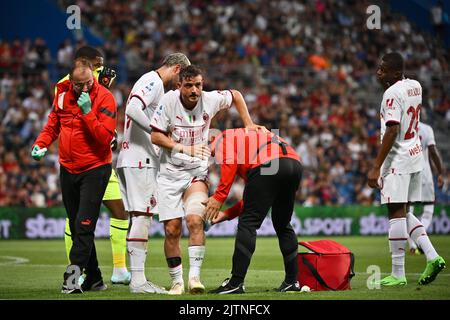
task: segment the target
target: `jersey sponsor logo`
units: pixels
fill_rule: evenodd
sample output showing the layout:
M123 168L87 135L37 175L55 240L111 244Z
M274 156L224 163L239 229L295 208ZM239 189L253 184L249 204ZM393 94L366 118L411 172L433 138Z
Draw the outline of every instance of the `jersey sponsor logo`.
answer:
M173 132L172 139L174 139L174 141L179 142L185 145L192 145L203 142L203 128L199 127L194 128L190 127L186 128L174 127Z
M177 119L178 119L181 123L183 119L182 118L182 117L177 115L176 118Z
M129 149L129 143L127 141L123 141L122 144L122 149L126 150Z
M205 112L203 112L203 118L204 122L208 122L209 118L209 114Z

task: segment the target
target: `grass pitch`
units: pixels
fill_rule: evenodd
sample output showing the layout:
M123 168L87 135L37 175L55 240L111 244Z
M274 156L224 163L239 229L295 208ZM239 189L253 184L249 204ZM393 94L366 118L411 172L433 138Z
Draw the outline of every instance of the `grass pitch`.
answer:
M63 240L40 240L0 241L0 299L63 299L158 300L211 300L215 299L226 300L336 300L340 299L351 300L375 300L414 299L423 300L450 299L450 275L449 268L443 270L432 284L425 286L418 286L417 281L425 266L425 256L406 256L406 268L408 285L400 288L387 288L368 290L367 281L371 273L367 273L368 266L379 266L383 276L390 273L390 258L387 237L339 237L331 238L348 247L355 255L355 267L356 275L351 282L353 290L332 292L290 293L277 293L269 291L280 284L284 275L281 255L279 251L277 239L260 237L257 241L257 247L246 278L246 295L228 295L220 296L211 294L174 296L147 294L131 294L126 285L111 285L112 261L110 240L96 240L97 250L105 282L108 284L108 290L101 292L87 292L82 295L64 295L60 293L63 273L67 264ZM206 246L206 255L202 270L202 281L208 290L218 287L231 271L231 259L234 247L234 238L208 238ZM146 273L148 279L167 288L171 284L163 252L163 239L149 239ZM432 236L432 240L439 254L450 263L450 236ZM184 275L186 285L188 272L187 241L182 239ZM299 240L318 240L318 238L307 238L299 237Z

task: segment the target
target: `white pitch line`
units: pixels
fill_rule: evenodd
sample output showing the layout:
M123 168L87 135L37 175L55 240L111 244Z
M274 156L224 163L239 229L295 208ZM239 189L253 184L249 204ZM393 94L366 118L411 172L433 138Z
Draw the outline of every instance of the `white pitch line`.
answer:
M0 260L7 259L5 260L10 260L5 262L0 262L0 266L17 265L22 265L29 262L29 259L23 258L24 257L6 256L0 256Z
M25 267L34 267L43 268L54 267L65 268L68 266L66 265L44 264L20 264L16 266ZM283 270L262 270L254 269L250 272L267 273L283 273ZM214 269L208 268L210 269L202 269L202 272L230 272L230 269ZM154 270L161 270L163 271L168 269L165 267L150 267L149 271ZM372 273L356 272L355 274L358 276L362 276L366 275L369 276L374 274ZM411 276L420 276L422 273L406 273L406 275ZM103 269L111 269L114 267L109 265L105 265L100 267ZM438 276L440 277L450 277L450 274L445 273ZM391 273L380 273L380 275L388 275Z

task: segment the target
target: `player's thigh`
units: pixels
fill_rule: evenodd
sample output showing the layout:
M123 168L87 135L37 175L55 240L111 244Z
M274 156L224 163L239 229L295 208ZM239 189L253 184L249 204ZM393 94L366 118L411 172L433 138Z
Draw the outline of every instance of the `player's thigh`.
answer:
M126 211L131 212L153 213L157 213L157 186L156 175L157 169L145 167L143 168L122 168L118 169L121 191L124 201Z
M108 184L106 188L105 193L103 197L103 201L115 200L119 200L122 199L121 194L118 177L117 176L114 169L113 171L112 169L111 175L109 179Z
M390 173L380 178L381 186L382 187L380 191L382 204L395 203L408 203L408 199L410 179L411 178L409 174L399 175L401 174L394 174Z
M157 192L158 196L158 207L159 221L164 221L179 218L183 218L185 215L182 201L183 195L185 191L188 187L191 181L191 178L182 176L182 175L175 177L171 175L160 174L158 178L158 188Z

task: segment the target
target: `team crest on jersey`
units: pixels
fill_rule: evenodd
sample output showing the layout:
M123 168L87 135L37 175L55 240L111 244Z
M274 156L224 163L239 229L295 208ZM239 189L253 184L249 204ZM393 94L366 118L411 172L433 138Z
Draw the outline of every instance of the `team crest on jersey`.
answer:
M156 198L154 198L156 197L152 195L150 199L150 206L153 208L156 206L157 202Z
M204 122L208 122L209 118L209 115L205 112L203 112L203 118Z

